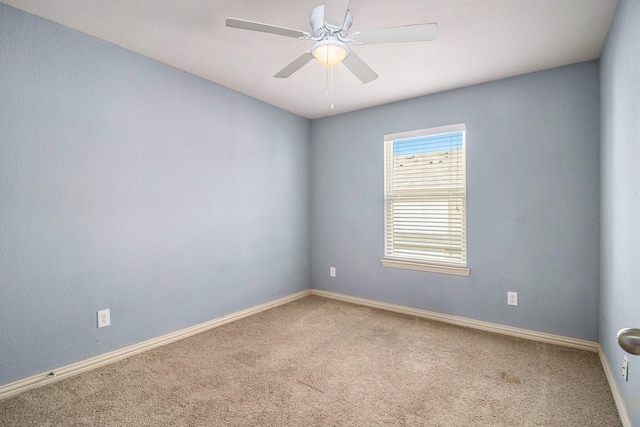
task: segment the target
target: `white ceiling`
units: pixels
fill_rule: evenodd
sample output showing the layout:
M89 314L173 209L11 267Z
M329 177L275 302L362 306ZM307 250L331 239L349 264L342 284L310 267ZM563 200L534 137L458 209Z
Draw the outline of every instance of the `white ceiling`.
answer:
M275 79L273 75L311 47L312 42L288 37L229 28L224 25L228 16L311 32L308 21L309 12L324 0L0 0L5 3L131 50L302 116L313 119L526 73L599 58L619 0L352 0L350 6L353 17L352 32L364 29L434 22L440 27L435 41L357 46L352 48L380 77L374 81L364 85L342 65L335 67L333 95L335 108L330 110L331 96L325 95L327 71L314 60L287 79Z

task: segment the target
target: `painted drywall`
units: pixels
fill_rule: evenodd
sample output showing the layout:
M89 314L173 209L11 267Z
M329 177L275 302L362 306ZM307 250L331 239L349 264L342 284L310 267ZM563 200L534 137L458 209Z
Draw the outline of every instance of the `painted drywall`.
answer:
M312 287L343 294L592 341L598 341L599 243L599 160L598 139L599 129L598 62L592 61L312 121ZM384 255L383 214L383 135L389 134L465 122L467 131L467 217L469 277L386 268L380 262ZM518 307L507 306L507 291L518 291ZM336 278L329 277L329 267L336 267Z
M629 380L625 383L619 375L625 353L617 344L616 335L619 330L628 327L640 328L640 264L638 257L640 250L640 127L640 28L640 2L633 0L622 0L619 4L600 62L601 74L601 238L600 344L615 374L617 384L633 426L640 426L640 356L627 355L629 359Z
M0 4L0 385L73 363L309 288L310 280L310 180L310 121L115 46ZM111 309L111 327L96 328L96 311Z

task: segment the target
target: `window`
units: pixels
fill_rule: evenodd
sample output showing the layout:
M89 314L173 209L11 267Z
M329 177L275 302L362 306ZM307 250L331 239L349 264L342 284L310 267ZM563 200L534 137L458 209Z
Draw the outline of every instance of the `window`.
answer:
M382 262L384 266L469 276L469 271L466 264L466 207L465 124L453 125L385 136L385 258Z

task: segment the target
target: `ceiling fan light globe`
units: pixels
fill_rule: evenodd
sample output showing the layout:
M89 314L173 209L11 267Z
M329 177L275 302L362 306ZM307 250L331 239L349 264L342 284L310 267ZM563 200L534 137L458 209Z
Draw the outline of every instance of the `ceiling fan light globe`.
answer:
M349 54L349 49L347 45L335 38L328 38L317 42L312 46L311 53L316 60L322 64L330 66L336 65L342 62Z

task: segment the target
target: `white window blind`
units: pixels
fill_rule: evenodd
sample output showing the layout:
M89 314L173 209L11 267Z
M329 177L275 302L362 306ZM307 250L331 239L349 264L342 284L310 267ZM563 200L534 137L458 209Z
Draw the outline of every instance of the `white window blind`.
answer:
M385 259L458 267L466 267L466 205L465 124L460 124L385 136Z

